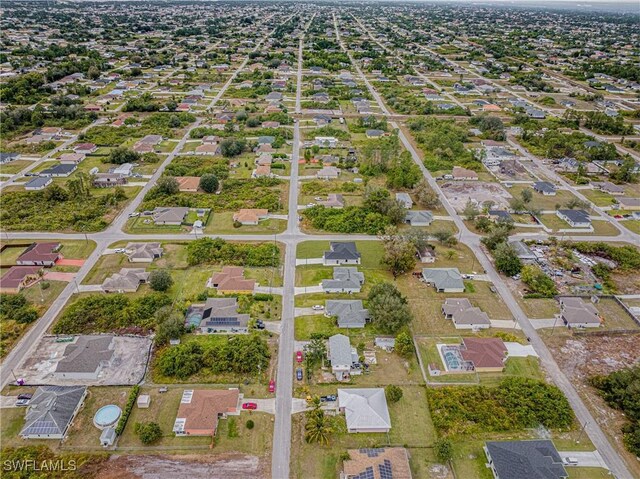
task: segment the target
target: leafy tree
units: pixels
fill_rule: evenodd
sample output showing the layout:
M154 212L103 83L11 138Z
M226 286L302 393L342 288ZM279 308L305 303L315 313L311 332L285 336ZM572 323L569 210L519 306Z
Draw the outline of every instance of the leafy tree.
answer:
M246 143L244 140L229 138L227 138L221 142L221 154L225 157L232 157L240 155L246 147Z
M149 276L149 283L151 288L155 291L166 292L173 284L173 280L169 271L165 270L153 270Z
M58 184L54 183L44 189L43 195L44 199L49 202L54 203L59 203L67 201L69 198L68 192Z
M134 427L134 431L138 436L141 442L146 445L152 444L158 441L162 436L162 431L158 423L154 422L136 422Z
M205 174L200 178L199 187L204 191L208 193L212 193L216 192L219 186L219 182L217 176L213 174Z
M471 221L473 221L477 216L480 212L475 202L470 198L467 202L463 211L466 220Z
M183 343L168 349L159 356L157 364L158 369L164 376L175 377L179 379L186 379L199 371L203 366L203 349L198 343L192 342L187 343Z
M453 234L453 233L447 230L439 230L434 232L433 232L432 236L443 245L451 245L457 243Z
M615 171L611 173L610 177L615 181L623 183L636 183L638 180L638 173L636 173L636 164L634 159L630 156L626 156L621 166Z
M322 363L327 354L327 350L325 341L323 337L313 336L307 345L305 345L305 357L309 362L311 364L315 364Z
M406 299L393 284L386 282L375 284L371 289L368 296L368 308L372 322L377 329L386 333L394 333L409 323L413 318Z
M432 190L425 178L423 179L413 188L413 194L418 204L425 208L430 209L436 208L440 205L440 201L438 196L436 192Z
M566 208L570 209L574 209L589 210L590 208L590 204L577 198L572 198L565 203Z
M168 196L177 194L179 191L179 184L176 178L168 176L164 176L159 178L157 182L155 187L160 194Z
M493 253L495 260L496 268L508 276L513 276L519 273L522 268L522 264L513 246L505 242L503 242L498 244Z
M500 222L495 226L487 236L481 239L482 242L489 250L494 251L499 244L507 242L510 234L514 227L512 222Z
M444 464L448 463L453 457L453 444L449 439L445 438L440 438L434 442L434 447L438 461Z
M413 356L414 352L414 344L412 339L409 333L405 331L401 331L395 338L395 345L394 349L397 354L405 358L409 358Z
M159 347L169 342L170 339L178 339L184 332L185 327L183 315L168 306L159 309L155 314L155 321L157 325L155 338L155 342Z
M381 238L385 252L381 263L387 265L395 278L400 275L412 270L415 266L417 261L415 251L415 245L407 238L398 234L397 228L393 227L387 227L384 234Z
M545 297L552 297L558 293L557 288L553 280L548 276L538 267L534 265L526 265L522 267L521 274L521 279L533 293Z
M482 232L487 233L492 229L493 225L492 221L488 218L485 216L480 216L482 217L477 217L475 220L474 225L477 230Z
M526 188L521 191L521 197L524 203L526 204L530 203L533 197L533 193L531 189L530 188Z
M141 155L134 151L128 149L124 147L117 147L111 151L109 155L103 160L106 163L118 164L119 165L126 163L133 163L138 161L141 159Z
M385 394L386 398L390 403L394 403L399 401L403 397L403 393L402 389L398 386L392 384L385 387Z
M178 116L174 115L171 115L169 119L169 126L172 128L178 128L181 126L181 122Z
M250 420L247 420L245 425L248 430L252 430L254 428L255 424L253 420L249 419Z
M305 429L305 442L312 443L316 442L322 445L328 444L330 436L333 432L333 428L331 424L331 420L325 414L318 403L310 410L305 413L306 418Z

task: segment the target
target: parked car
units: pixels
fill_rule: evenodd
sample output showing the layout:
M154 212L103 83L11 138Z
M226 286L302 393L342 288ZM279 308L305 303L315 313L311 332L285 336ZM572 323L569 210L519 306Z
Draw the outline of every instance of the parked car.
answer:
M138 212L133 212L128 215L131 218L137 217L141 214Z
M613 216L615 217L613 218L620 219L624 218L624 216L619 214L618 214Z
M296 378L299 382L300 381L303 379L303 372L302 368L297 368L296 371Z
M324 306L322 305L314 305L311 310L318 311L324 310Z
M242 409L247 410L256 410L258 407L257 403L249 402L242 404Z
M274 394L276 386L274 380L270 380L269 385L269 392Z
M22 393L24 394L19 394L17 397L18 400L25 399L29 400L33 398L32 397L33 395L29 393Z
M114 250L116 254L117 253L125 253L125 248L118 248Z
M300 363L303 361L303 355L302 351L297 351L296 354L296 360L299 364Z
M159 393L164 393L168 392L168 388L166 387L160 387L158 390Z
M255 328L258 329L262 330L265 329L265 325L262 319L257 319L255 324Z
M20 407L25 407L29 405L30 400L28 399L18 399L15 405L15 406Z
M331 402L336 400L337 399L335 395L328 395L324 396L321 396L320 398L321 402Z
M565 465L576 466L578 465L578 461L576 458L570 457L565 457L564 460Z

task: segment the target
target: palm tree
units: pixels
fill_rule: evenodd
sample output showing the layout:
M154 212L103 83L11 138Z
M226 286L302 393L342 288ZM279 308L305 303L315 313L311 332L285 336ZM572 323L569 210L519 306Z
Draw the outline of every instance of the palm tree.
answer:
M317 407L307 413L307 422L305 426L305 440L309 443L317 442L323 445L327 445L329 442L329 437L333 430L333 429L325 416L323 411Z

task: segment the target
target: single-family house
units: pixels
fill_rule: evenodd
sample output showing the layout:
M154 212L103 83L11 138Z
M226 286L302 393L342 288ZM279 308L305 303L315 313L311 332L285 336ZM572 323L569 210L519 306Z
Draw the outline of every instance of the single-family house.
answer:
M428 226L434 221L433 215L430 211L424 210L408 210L405 215L405 222L415 227Z
M503 341L499 338L483 338L465 337L459 348L460 353L464 361L471 363L476 372L499 372L503 371L507 357L508 350Z
M568 223L571 227L576 228L591 228L591 221L589 215L586 211L582 210L561 209L556 212L558 217Z
M327 200L323 200L318 202L319 205L329 208L339 209L344 207L344 198L342 194L331 193L327 195Z
M36 390L29 404L25 417L25 423L20 433L24 439L64 439L71 424L81 407L87 392L86 386L40 386Z
M352 371L352 367L358 360L357 351L351 346L349 338L347 336L340 334L332 335L328 340L328 355L333 373L338 381L349 380Z
M478 175L475 171L458 166L454 166L452 172L452 176L454 180L461 181L473 181L478 180Z
M103 368L111 365L114 355L114 337L110 335L96 335L94 336L77 336L74 341L66 346L62 358L57 362L53 377L57 379L63 379L86 380L94 381L98 379Z
M181 225L189 211L189 208L185 207L156 207L152 212L152 217L154 221L155 225Z
M63 164L69 163L74 164L78 164L83 161L86 157L86 155L82 153L64 153L57 159Z
M434 263L436 259L436 253L434 247L430 245L426 245L420 248L416 248L416 254L421 263Z
M395 199L400 203L407 209L411 209L413 205L413 201L408 193L404 192L399 192L395 194Z
M178 177L175 177L175 179L178 183L179 191L182 192L188 192L193 193L197 192L199 188L200 178L196 176L182 176Z
M258 225L260 221L266 219L268 216L268 209L241 209L233 215L233 221L239 223L243 225Z
M333 269L333 279L328 279L322 280L321 284L322 290L326 293L355 293L360 292L362 286L365 280L364 273L358 271L356 267L337 267Z
M93 153L98 150L97 149L97 145L96 145L92 143L81 143L74 146L73 149L74 152L87 155Z
M214 288L219 292L229 294L233 293L238 294L253 294L256 285L256 281L252 279L244 279L244 268L237 266L224 266L221 272L215 272L209 280L206 287Z
M565 469L563 461L551 440L543 440L492 441L486 441L484 448L488 463L495 479L521 479L525 478L556 479L567 479L569 476Z
M26 287L37 281L40 277L41 266L12 266L0 279L0 293L16 294Z
M594 188L612 195L617 196L621 196L625 194L624 188L608 181L602 182L591 182L591 186Z
M515 251L519 259L524 263L532 263L536 262L537 258L530 248L521 240L514 240L507 242Z
M372 448L350 449L347 452L349 459L343 460L343 468L339 479L360 479L364 478L377 479L412 479L412 475L407 450L402 447L386 447L384 448Z
M574 297L559 297L560 309L560 317L565 325L569 328L582 328L601 327L602 319L598 310L592 303L585 302L582 298Z
M434 286L437 292L454 293L459 293L464 292L465 286L458 268L424 268L422 271L422 277L425 282Z
M217 389L195 390L184 390L173 427L173 431L177 437L190 436L215 436L219 419L225 419L230 415L239 415L241 396L238 388L230 388L225 390Z
M314 144L322 148L336 148L338 145L338 139L334 137L315 137L314 142Z
M556 196L556 187L552 183L545 181L538 181L533 183L533 189L537 192L542 194L546 196Z
M73 163L68 163L64 164L59 164L41 171L39 174L40 176L49 177L67 177L77 169L77 164Z
M60 252L61 244L54 242L43 242L41 243L32 243L16 260L16 265L27 266L38 266L53 267L60 257Z
M201 320L199 324L199 328L202 333L210 334L215 333L248 333L249 314L239 313L237 311L238 306L236 297L230 297L228 298L208 298L201 311Z
M103 188L111 187L120 186L127 184L128 180L126 176L120 174L112 173L97 173L92 176L92 183L94 187Z
M375 129L367 129L365 133L367 138L373 139L377 139L383 137L385 133L383 130Z
M490 327L491 323L486 313L482 311L477 307L473 307L470 301L466 298L447 298L442 306L442 311L446 319L451 319L456 329L486 329Z
M348 389L338 389L338 407L341 412L344 412L347 425L347 429L349 433L387 433L391 428L391 424L384 388L350 388Z
M152 263L154 259L160 258L164 252L159 242L152 242L150 243L129 243L124 247L129 262L136 263Z
M315 174L318 179L329 180L337 179L340 174L340 170L333 166L325 166Z
M621 209L633 211L640 210L640 198L636 197L621 197L617 199Z
M150 273L146 272L144 268L123 268L117 273L115 273L103 281L101 288L105 293L114 292L122 293L125 292L133 292L137 291L140 285L147 282Z
M32 191L42 190L49 185L53 181L51 177L37 177L32 179L25 184L25 190Z
M325 316L337 318L338 327L343 328L363 328L369 319L369 313L367 309L365 309L361 300L326 300Z
M353 242L330 242L330 247L329 251L325 251L323 255L323 263L325 266L351 264L361 264L361 255L357 250L356 244Z
M19 158L20 154L19 153L9 152L0 152L0 164L3 164L8 163L15 160Z

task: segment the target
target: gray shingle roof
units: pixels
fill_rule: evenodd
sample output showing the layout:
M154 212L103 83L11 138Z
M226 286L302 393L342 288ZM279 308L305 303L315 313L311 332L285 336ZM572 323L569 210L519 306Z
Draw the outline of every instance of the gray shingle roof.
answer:
M357 250L356 246L354 242L330 242L330 251L326 251L324 254L324 259L335 260L355 260L360 258L361 254Z
M553 443L549 440L527 440L523 441L494 441L486 442L486 448L493 462L494 467L500 479L564 479L568 476L561 459Z
M433 283L436 289L464 289L464 285L459 270L456 268L424 268L422 272L423 277L428 283Z
M329 356L332 366L343 365L351 365L352 363L351 347L349 338L346 336L341 334L337 334L330 337L328 341L329 349Z
M87 388L83 386L40 386L35 392L25 417L25 425L20 434L21 436L42 435L64 435L74 415L75 411L85 394Z
M75 343L66 346L63 358L57 364L56 369L56 373L64 372L73 373L92 373L97 371L103 361L110 361L115 351L110 348L114 336L79 336Z
M338 319L338 326L342 328L347 327L364 327L365 323L369 316L368 310L364 308L361 300L328 300L326 303L326 313L331 316L336 316Z

